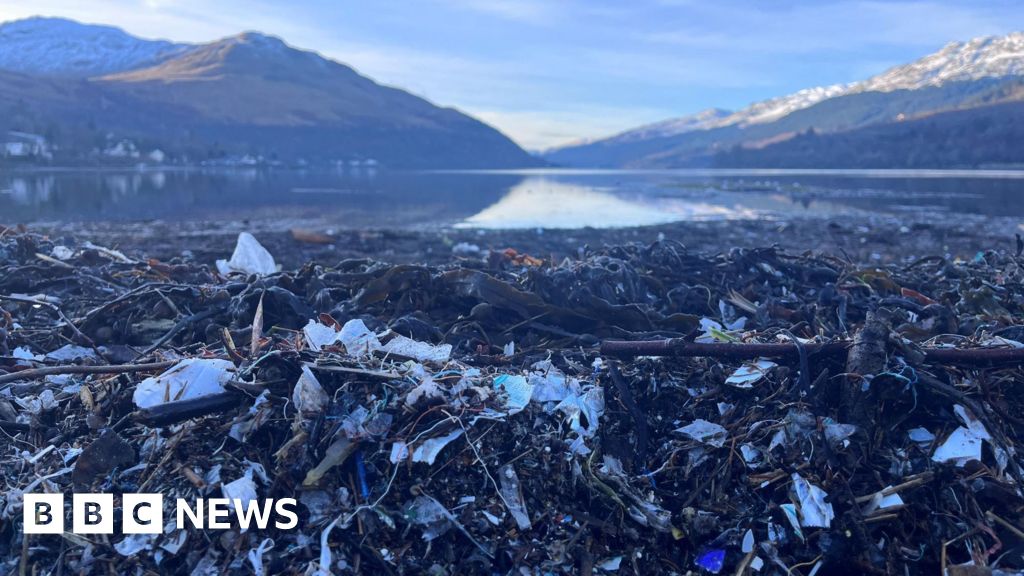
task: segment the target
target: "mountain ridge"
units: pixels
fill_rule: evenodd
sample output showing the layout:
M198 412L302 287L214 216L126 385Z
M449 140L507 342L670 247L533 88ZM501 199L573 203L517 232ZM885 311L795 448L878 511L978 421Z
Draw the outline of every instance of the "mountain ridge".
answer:
M108 140L126 138L189 162L236 156L266 157L277 161L331 163L370 159L390 166L410 168L500 168L537 166L540 162L494 128L453 108L441 107L398 88L381 85L344 64L287 44L282 38L256 32L245 32L203 44L183 44L138 39L116 28L83 24L61 19L34 19L0 25L0 69L11 81L0 87L0 135L3 129L52 134L63 154L76 150L80 160L110 160L101 153ZM29 67L26 55L11 55L11 47L31 46L32 55L63 50L63 56ZM42 32L50 26L67 32L65 40L55 39Z
M1024 32L1016 32L1002 36L981 37L962 42L950 42L937 51L912 62L894 67L861 81L810 88L752 104L740 110L695 129L669 133L652 133L649 126L670 125L690 118L670 119L578 145L567 146L546 151L544 157L553 163L575 166L630 167L707 166L713 156L734 146L759 147L775 139L785 139L808 129L833 131L855 129L879 122L887 122L912 118L914 114L934 113L954 110L963 106L963 98L977 98L978 86L995 94L1000 90L991 83L1010 83L1024 74ZM894 103L907 104L907 110L884 117L872 111L858 108L836 111L835 100L861 106L865 100L859 94L889 94L879 99L885 111L894 108ZM935 101L932 108L923 111L900 91L920 92L947 86L945 101ZM832 110L849 121L841 126L822 112L816 115L803 113L814 108ZM794 123L793 118L808 119L804 124Z

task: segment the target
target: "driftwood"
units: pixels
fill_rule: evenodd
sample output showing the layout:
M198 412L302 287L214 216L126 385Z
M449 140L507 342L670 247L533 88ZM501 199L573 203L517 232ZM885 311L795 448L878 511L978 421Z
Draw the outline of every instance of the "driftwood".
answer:
M160 370L174 366L179 361L163 361L159 362L136 364L108 365L89 366L79 365L54 366L23 370L8 374L0 375L0 384L54 375L75 374L107 374L130 373Z
M133 413L133 421L153 427L167 426L190 419L226 411L236 407L246 399L247 395L237 392L230 391L187 400L169 402Z
M679 338L643 341L621 341L609 340L601 343L601 355L625 358L648 356L703 357L741 360L761 358L799 358L799 348L793 343L697 343ZM1020 362L1024 362L1024 349L1004 348L951 348L930 347L922 349L925 361L933 363L963 365L979 365ZM846 355L854 343L850 341L834 341L836 342L803 344L803 348L809 356L821 355L835 357Z

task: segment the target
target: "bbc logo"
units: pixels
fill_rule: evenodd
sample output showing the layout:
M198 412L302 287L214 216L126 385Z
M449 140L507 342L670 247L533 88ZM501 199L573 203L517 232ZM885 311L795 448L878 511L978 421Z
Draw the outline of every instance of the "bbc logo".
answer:
M72 494L72 532L78 534L114 534L114 494ZM122 496L122 518L121 534L158 534L163 532L163 498L161 494L127 493ZM65 531L64 504L64 494L24 494L23 507L24 534L60 534Z

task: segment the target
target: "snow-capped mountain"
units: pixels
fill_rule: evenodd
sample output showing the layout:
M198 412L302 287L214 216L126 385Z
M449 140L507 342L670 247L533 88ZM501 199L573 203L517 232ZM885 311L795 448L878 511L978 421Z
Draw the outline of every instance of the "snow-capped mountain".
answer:
M281 160L336 164L372 159L387 166L425 168L499 168L536 166L540 163L499 131L454 109L439 106L399 89L378 84L350 67L310 51L298 49L275 37L251 31L200 45L138 39L116 28L83 24L63 19L34 18L0 25L0 135L12 130L40 135L55 127L55 147L71 162L95 162L95 142L116 137L182 161L211 160L249 155Z
M913 90L931 86L939 86L951 82L959 82L1001 77L1024 75L1024 32L1018 32L1003 36L983 37L964 42L952 42L937 52L906 65L895 67L883 73L851 86L849 92L886 91L905 89Z
M732 111L716 108L712 108L690 115L645 125L610 137L606 141L613 142L625 142L671 136L699 130L704 130L721 126L724 120L733 115Z
M984 37L962 42L952 42L937 52L905 65L895 67L862 81L804 89L791 94L758 102L728 115L701 113L654 123L581 145L575 145L547 151L546 157L553 162L585 166L625 166L662 165L683 154L708 155L721 148L749 142L773 141L794 131L812 128L826 131L855 128L871 124L956 108L966 103L957 99L972 98L967 104L983 103L985 99L978 95L991 83L1024 77L1024 33L1018 32L1003 36ZM896 95L897 91L929 91L933 101L914 101L913 95ZM842 114L846 103L856 108L856 113ZM949 95L935 99L933 92L948 89ZM829 112L815 115L812 111L827 104ZM886 103L872 111L868 100L875 104ZM870 94L891 95L873 98ZM1004 96L992 95L989 100Z
M153 64L187 51L190 45L155 40L145 40L130 35L118 28L94 25L84 25L74 21L60 18L34 17L0 24L0 68L28 74L91 76L123 71Z

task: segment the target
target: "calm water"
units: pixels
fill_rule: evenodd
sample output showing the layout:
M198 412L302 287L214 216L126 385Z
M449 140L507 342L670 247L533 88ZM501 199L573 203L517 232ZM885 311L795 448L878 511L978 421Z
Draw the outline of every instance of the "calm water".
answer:
M353 173L284 171L147 171L0 172L0 222L111 220L221 220L258 219L305 220L341 228L392 226L412 227L446 225L498 228L533 227L631 226L691 219L768 217L778 214L834 215L852 212L938 211L1024 217L1024 171L975 172L859 171L539 171L411 173L382 171Z

